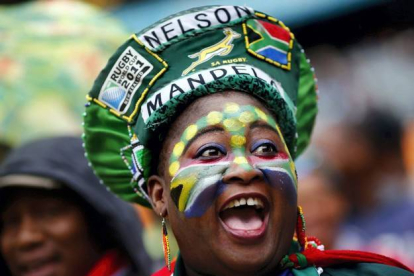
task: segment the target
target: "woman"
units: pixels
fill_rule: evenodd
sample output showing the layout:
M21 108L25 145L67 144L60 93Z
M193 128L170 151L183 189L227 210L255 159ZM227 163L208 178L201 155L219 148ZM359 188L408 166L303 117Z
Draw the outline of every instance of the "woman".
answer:
M37 275L74 276L120 276L149 275L151 263L150 259L143 249L142 236L142 227L133 208L107 191L102 185L88 166L83 152L82 141L79 137L67 137L46 138L32 141L13 150L0 166L0 276ZM128 237L131 230L135 233L135 237Z
M316 113L316 87L313 71L292 33L278 20L246 7L232 6L208 6L185 11L162 20L134 35L118 49L96 81L89 95L85 118L85 148L96 173L111 190L124 198L152 206L157 213L170 223L180 248L180 253L175 262L170 263L167 232L164 226L163 238L166 255L166 267L154 275L342 275L372 273L376 275L412 275L402 264L382 256L359 252L339 251L324 251L319 241L305 237L305 225L301 208L297 206L297 179L294 160L304 149L308 143Z

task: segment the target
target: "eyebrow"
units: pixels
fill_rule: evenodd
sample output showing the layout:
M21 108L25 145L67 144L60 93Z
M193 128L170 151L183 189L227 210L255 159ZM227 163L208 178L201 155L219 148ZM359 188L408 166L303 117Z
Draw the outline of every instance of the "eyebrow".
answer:
M280 136L278 131L273 127L261 121L255 121L255 122L251 124L250 128L251 130L257 128L264 128L269 130L275 133L279 136Z
M185 147L183 151L183 153L185 153L194 141L201 136L207 133L214 132L224 132L224 130L222 127L216 126L212 126L214 127L207 127L199 131L193 138L189 140Z

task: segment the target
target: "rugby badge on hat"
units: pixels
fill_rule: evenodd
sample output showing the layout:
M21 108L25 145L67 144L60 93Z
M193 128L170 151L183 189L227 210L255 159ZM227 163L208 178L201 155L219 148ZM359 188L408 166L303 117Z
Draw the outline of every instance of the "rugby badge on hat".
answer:
M249 52L255 56L277 66L290 70L291 64L291 52L293 45L293 41L294 37L287 27L277 21L274 23L254 19L250 19L244 24L244 28L246 35L246 47Z

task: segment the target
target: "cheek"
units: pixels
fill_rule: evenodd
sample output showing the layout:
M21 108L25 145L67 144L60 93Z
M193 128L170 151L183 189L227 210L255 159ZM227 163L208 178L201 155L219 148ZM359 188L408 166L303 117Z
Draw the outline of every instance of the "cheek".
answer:
M11 248L10 244L11 238L8 237L4 232L0 230L0 252L3 257L6 257L10 255Z
M49 224L47 231L54 242L58 249L69 254L79 254L74 250L79 250L79 248L85 248L88 243L90 243L90 239L88 231L86 219L82 213L78 210L70 210L55 219L53 223Z
M274 170L270 169L261 169L265 178L267 183L273 188L281 192L283 196L282 199L287 201L290 206L297 206L297 192L295 188L295 184L293 179L291 175L285 171Z
M294 163L290 159L286 158L282 158L281 159L279 155L277 158L272 158L266 159L255 157L249 157L252 166L262 171L264 177L266 182L274 189L279 192L283 195L283 199L291 206L297 206L297 181L295 167Z
M175 176L171 183L171 191L170 191L172 200L176 205L179 211L184 213L186 217L198 217L202 216L215 200L224 190L226 186L221 180L224 172L228 169L229 162L222 162L220 163L204 165L196 165L185 168Z

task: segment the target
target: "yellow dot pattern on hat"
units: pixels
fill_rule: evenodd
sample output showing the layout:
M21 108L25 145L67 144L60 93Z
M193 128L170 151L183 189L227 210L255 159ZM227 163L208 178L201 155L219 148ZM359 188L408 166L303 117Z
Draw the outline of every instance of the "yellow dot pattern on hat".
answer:
M193 124L193 125L188 126L185 132L185 138L186 140L190 140L194 137L197 132L198 128L197 125Z
M223 121L223 124L227 131L231 131L232 132L237 131L244 127L244 124L241 122L236 118L228 118Z
M223 114L221 112L215 111L211 111L207 116L207 121L208 125L215 125L220 123L223 118Z
M246 142L246 138L244 136L240 135L235 135L231 136L231 146L234 147L240 147L244 146Z
M234 113L238 112L240 108L238 104L234 103L228 103L225 105L224 112L227 113Z
M254 113L253 113L250 111L245 111L240 114L239 119L241 122L247 124L245 123L250 123L254 121L255 117Z
M169 170L170 176L174 176L176 174L180 167L180 165L179 161L175 161L171 163L169 167Z
M235 157L233 162L240 165L244 164L248 164L248 163L247 159L243 156L238 156L236 157Z
M268 121L268 116L261 110L256 107L254 107L254 109L256 113L259 117L262 120L266 122Z
M173 154L177 157L181 156L181 154L182 154L185 147L185 146L184 142L181 141L179 142L175 145L173 150Z

